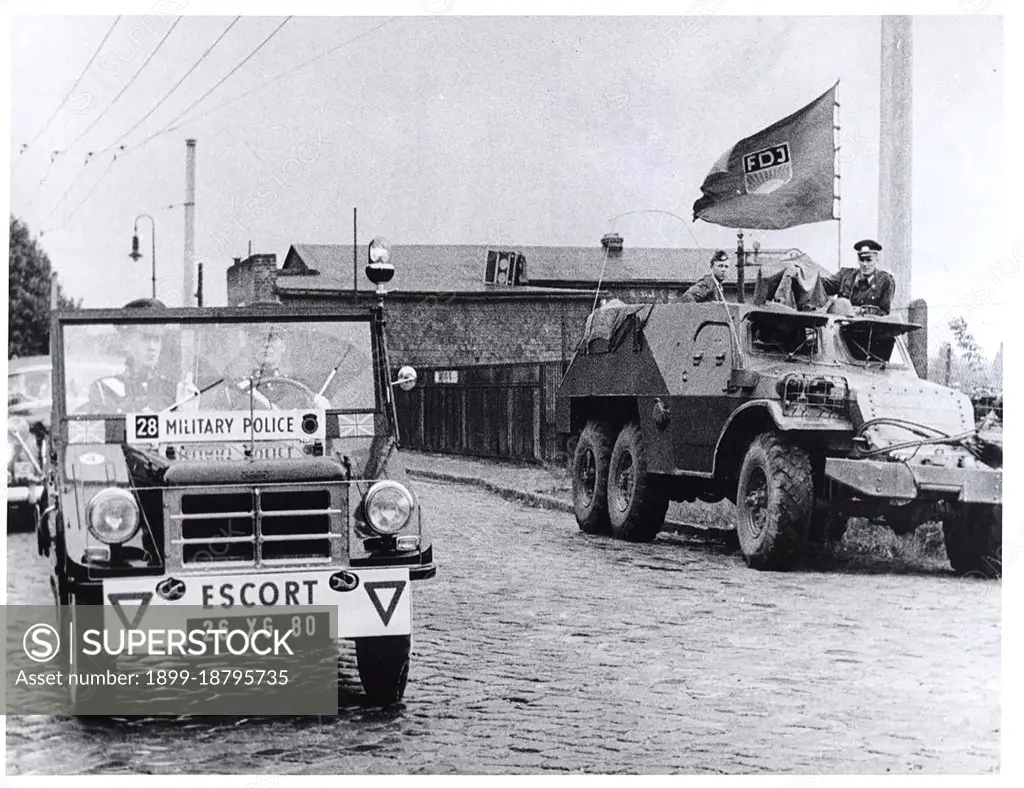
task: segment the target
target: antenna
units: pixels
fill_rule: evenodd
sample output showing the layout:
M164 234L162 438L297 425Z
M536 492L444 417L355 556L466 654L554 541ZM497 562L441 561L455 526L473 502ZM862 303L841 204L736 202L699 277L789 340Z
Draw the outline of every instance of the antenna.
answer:
M717 278L712 275L716 290L719 296L720 302L725 310L736 352L741 367L742 367L744 358L738 336L738 332L734 324L731 313L722 288Z

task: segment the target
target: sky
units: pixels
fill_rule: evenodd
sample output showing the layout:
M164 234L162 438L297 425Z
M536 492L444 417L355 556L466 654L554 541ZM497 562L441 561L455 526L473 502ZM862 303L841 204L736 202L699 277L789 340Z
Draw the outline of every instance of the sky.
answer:
M878 235L879 16L733 16L728 0L700 0L692 17L459 17L459 0L422 0L420 17L294 17L174 128L155 137L284 22L285 16L243 16L169 99L125 137L229 25L232 16L194 16L197 0L164 0L133 6L140 15L121 18L81 82L74 82L112 24L115 16L15 16L11 21L10 207L47 251L68 293L90 306L113 306L150 292L149 221L140 223L141 261L129 259L133 222L140 212L155 218L158 295L173 305L180 301L183 263L186 137L197 139L196 259L204 261L206 304L226 303L226 267L249 252L285 254L292 243L352 243L352 207L358 207L360 243L382 234L396 244L593 245L612 228L631 246L735 246L735 230L691 220L692 205L714 160L733 143L808 103L839 80L842 163L842 265L855 265L854 240ZM933 333L948 316L962 314L991 357L1002 339L1006 289L1024 252L1007 239L1004 179L1003 23L999 17L970 13L986 0L960 0L957 15L913 18L913 294L928 301ZM752 231L746 237L770 248L799 247L830 270L838 266L836 221L777 231ZM675 213L681 220L656 214L609 219L646 208ZM336 46L336 51L276 81L275 77ZM162 47L157 44L182 12Z

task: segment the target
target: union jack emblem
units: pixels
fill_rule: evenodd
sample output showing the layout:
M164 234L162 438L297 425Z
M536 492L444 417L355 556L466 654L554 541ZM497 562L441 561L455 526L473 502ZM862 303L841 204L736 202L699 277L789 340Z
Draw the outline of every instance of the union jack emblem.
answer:
M68 444L74 444L105 443L105 422L101 420L92 420L88 421L73 421L68 423Z
M338 414L339 432L339 437L351 437L372 436L375 434L374 425L374 418L372 414Z

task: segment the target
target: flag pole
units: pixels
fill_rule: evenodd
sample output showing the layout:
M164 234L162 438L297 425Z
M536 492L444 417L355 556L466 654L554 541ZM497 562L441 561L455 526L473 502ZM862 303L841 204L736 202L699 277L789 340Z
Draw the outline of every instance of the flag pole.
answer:
M840 103L835 99L834 104L834 146L835 154L834 195L834 211L837 224L837 271L841 268L842 252L842 227L841 222L842 218L841 195L841 158L840 154L841 144L840 136L841 132L840 119ZM836 83L836 96L838 96L838 89L839 79Z
M738 298L738 303L744 303L745 299L744 288L745 290L745 267L744 234L742 229L737 231L737 276Z

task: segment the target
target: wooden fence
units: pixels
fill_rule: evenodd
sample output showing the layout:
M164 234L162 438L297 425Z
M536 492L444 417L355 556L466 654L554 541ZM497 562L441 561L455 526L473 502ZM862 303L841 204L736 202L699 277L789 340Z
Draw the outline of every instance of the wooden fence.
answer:
M435 452L521 460L541 460L555 458L561 446L554 422L556 392L563 373L561 362L418 369L419 383L409 393L396 388L396 403L402 445L414 449Z

